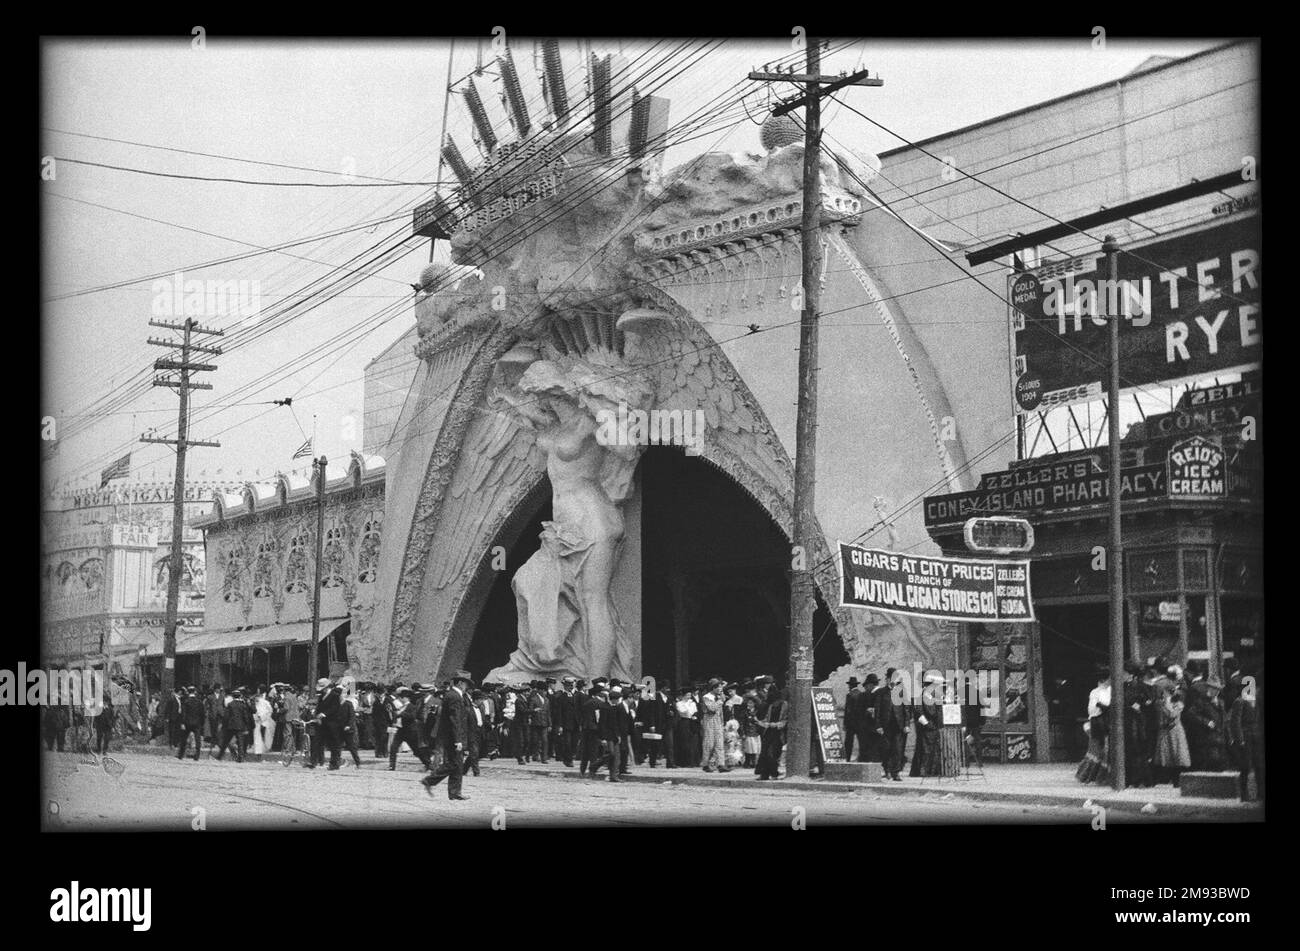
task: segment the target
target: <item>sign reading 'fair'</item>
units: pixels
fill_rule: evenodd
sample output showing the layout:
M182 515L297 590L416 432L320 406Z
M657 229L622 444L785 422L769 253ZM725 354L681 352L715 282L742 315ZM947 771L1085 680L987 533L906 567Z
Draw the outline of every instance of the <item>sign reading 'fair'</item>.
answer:
M869 608L885 612L945 620L995 622L1034 620L1029 588L1029 560L978 560L920 556L883 550L866 549L841 543L841 605Z

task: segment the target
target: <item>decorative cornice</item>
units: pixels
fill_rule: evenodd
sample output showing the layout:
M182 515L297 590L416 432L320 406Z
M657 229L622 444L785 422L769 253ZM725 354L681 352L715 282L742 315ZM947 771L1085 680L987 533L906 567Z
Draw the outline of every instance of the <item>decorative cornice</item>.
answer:
M670 227L636 232L634 236L634 250L641 258L663 258L718 246L723 244L801 228L803 207L801 196L792 194L781 199L738 208L721 215L685 220ZM837 221L847 226L857 225L862 208L860 199L839 188L823 186L821 195L822 223Z

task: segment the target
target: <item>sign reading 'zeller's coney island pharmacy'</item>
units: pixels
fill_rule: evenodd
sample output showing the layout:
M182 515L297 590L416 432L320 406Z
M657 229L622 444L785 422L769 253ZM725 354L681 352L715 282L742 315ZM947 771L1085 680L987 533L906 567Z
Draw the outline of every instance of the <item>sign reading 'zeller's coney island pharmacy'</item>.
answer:
M999 622L1034 620L1029 588L1029 560L979 560L922 556L884 550L867 549L841 543L841 605L871 608L879 611L945 620Z

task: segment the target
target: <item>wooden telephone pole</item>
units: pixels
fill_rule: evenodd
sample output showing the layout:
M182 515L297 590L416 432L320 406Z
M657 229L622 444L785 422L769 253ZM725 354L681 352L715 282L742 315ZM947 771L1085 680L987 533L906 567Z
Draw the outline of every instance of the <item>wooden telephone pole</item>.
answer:
M323 577L325 485L327 476L327 457L323 455L312 461L315 478L317 519L316 536L311 649L313 658L318 656L320 637L320 608ZM318 660L318 674L327 677L332 676L332 667L335 660L335 646L331 636L328 644L324 670L320 670Z
M182 342L149 337L148 344L180 350L180 360L160 359L155 361L155 370L179 372L179 379L158 377L154 379L153 385L175 388L179 393L178 434L176 440L141 436L141 442L173 445L176 449L174 481L172 540L169 562L168 594L163 645L164 663L162 674L162 692L164 696L174 688L175 676L176 634L180 583L183 570L183 547L185 464L187 448L191 446L219 447L219 442L188 439L189 391L195 389L212 389L211 384L190 382L190 373L216 370L215 365L191 363L191 354L196 351L213 355L221 355L220 348L202 346L192 342L192 334L223 335L223 331L200 327L191 317L181 324L150 320L151 326L183 333Z
M751 80L805 83L805 95L772 109L772 116L782 116L801 106L805 107L801 237L803 304L800 337L796 449L795 456L791 589L790 657L787 678L789 694L786 776L801 779L810 774L812 754L813 620L816 606L814 577L809 565L817 526L815 514L818 330L820 283L817 270L821 255L821 205L820 182L821 129L820 100L839 88L851 85L882 86L882 80L867 78L866 70L847 76L824 76L820 74L820 42L808 37L806 49L806 75L754 71L748 75Z

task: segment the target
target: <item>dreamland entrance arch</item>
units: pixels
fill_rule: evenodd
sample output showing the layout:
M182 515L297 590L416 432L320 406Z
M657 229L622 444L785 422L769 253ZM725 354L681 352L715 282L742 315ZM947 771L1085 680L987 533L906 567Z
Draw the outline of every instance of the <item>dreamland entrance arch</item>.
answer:
M688 603L663 594L664 577L687 564L645 548L661 520L645 518L662 457L691 463L681 471L688 509L706 495L711 478L724 480L732 521L749 525L768 520L783 545L790 532L797 337L801 144L783 145L764 155L706 155L673 174L661 177L650 160L631 169L589 137L578 137L559 160L540 149L521 159L502 156L455 214L445 204L423 211L450 234L456 268L427 267L416 302L421 366L389 447L386 524L376 609L356 651L359 667L380 676L431 680L467 663L502 678L566 672L634 676L669 664L662 639L664 605ZM1006 342L987 330L988 291L952 279L928 242L888 215L866 193L872 162L848 154L825 158L821 168L826 244L823 300L826 312L855 312L852 323L823 323L817 550L807 553L824 607L854 672L953 662L954 633L940 624L838 608L838 579L831 548L836 538L924 550L930 544L914 499L937 486L971 488L966 457L997 443L1010 413L1004 378ZM761 581L766 565L733 565L735 577L716 581L712 601L746 605L745 624L760 632L781 613L788 582ZM673 623L672 677L755 672L745 661L725 665L695 633L701 625L722 631L728 619L702 610L690 619L685 650ZM646 445L633 426L611 439L602 420L641 412L703 421L692 434L691 453ZM502 599L514 598L516 629L510 633ZM952 313L984 316L955 322Z

